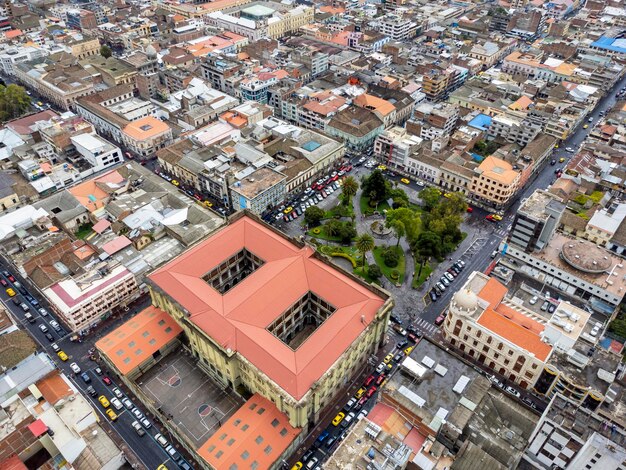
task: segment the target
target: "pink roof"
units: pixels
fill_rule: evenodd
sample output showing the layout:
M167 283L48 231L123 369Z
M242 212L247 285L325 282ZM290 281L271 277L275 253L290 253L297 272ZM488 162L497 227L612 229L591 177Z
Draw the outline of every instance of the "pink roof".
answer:
M33 114L32 114L23 118L17 119L13 121L7 123L6 126L14 131L20 135L29 135L33 133L33 130L30 128L36 123L42 121L48 121L53 118L58 116L55 112L48 110Z
M128 238L122 235L103 245L102 248L107 254L111 255L119 251L128 246L132 243Z
M92 230L99 234L101 234L105 230L111 226L111 223L106 219L102 219L99 221L94 225L93 224Z
M426 437L419 433L419 432L416 428L412 428L406 436L404 440L403 439L403 444L407 445L410 448L416 453L420 452L422 446L426 439Z
M37 420L33 422L27 426L28 428L36 438L47 432L48 428L42 420L38 419Z
M189 321L193 322L223 348L237 351L296 399L300 399L311 387L351 345L375 317L385 300L361 284L313 256L315 251L307 246L299 248L277 233L251 218L244 216L150 275L149 279L189 312ZM295 351L266 329L277 318L308 292L313 292L337 309ZM205 281L204 275L244 248L262 259L264 264L223 295Z
M75 298L65 290L61 284L64 280L51 286L50 289L70 308L74 306L98 292L121 279L129 274L129 270L125 269L116 275L108 279L103 283L80 292L83 294Z

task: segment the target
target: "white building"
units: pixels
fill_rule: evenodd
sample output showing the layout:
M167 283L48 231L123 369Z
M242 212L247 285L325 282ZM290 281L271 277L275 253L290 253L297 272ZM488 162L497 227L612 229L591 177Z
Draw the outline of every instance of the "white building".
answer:
M99 170L104 169L123 161L123 158L121 150L96 134L82 134L74 136L70 139L76 148L78 152L94 169Z
M0 68L3 74L10 76L14 75L14 65L20 63L35 60L45 57L49 54L46 50L38 48L26 46L18 47L11 47L3 50L0 54Z

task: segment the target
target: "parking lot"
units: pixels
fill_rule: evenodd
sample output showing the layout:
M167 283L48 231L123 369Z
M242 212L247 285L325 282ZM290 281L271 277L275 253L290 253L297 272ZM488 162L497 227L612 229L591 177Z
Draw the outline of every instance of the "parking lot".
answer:
M161 409L163 414L167 416L198 446L205 442L244 402L236 395L225 391L195 365L195 359L187 356L180 351L170 355L161 362L159 366L153 368L140 378L139 386Z

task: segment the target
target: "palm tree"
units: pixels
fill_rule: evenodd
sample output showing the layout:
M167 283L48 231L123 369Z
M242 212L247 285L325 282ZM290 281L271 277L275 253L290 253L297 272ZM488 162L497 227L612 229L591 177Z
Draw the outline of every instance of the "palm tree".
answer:
M330 237L334 237L338 235L342 227L341 223L337 220L331 219L325 225L326 234Z
M362 267L364 272L366 253L374 249L375 244L374 240L372 236L366 233L358 236L355 242L355 246L358 251L362 254L363 260Z
M342 196L344 204L348 205L349 202L353 196L357 193L359 186L358 182L351 175L344 180L342 188Z

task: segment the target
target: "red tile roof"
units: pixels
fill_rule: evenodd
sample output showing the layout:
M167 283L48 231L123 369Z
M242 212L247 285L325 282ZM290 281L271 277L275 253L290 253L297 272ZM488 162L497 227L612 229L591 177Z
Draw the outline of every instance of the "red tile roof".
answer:
M150 275L149 279L190 313L188 320L194 323L224 349L235 350L251 362L294 398L300 399L352 344L375 317L385 300L358 282L313 256L315 252L308 246L300 248L270 229L249 217L244 216L214 234L209 238ZM308 292L313 292L337 309L295 351L266 329L272 322ZM202 276L244 248L261 258L264 264L223 295L205 281Z
M117 237L109 242L105 243L102 248L107 254L112 255L118 252L124 248L132 244L132 242L126 237L122 235Z
M255 468L259 470L270 468L299 434L301 429L292 427L287 417L277 409L273 403L260 395L255 394L198 449L197 453L213 467L218 470L236 468Z
M25 117L8 122L6 126L14 131L20 135L29 135L34 132L31 127L34 124L41 121L48 121L55 117L59 116L54 112L49 110L45 110Z
M96 347L105 354L121 373L125 375L134 369L181 333L182 329L169 314L153 306L145 309L97 342Z

